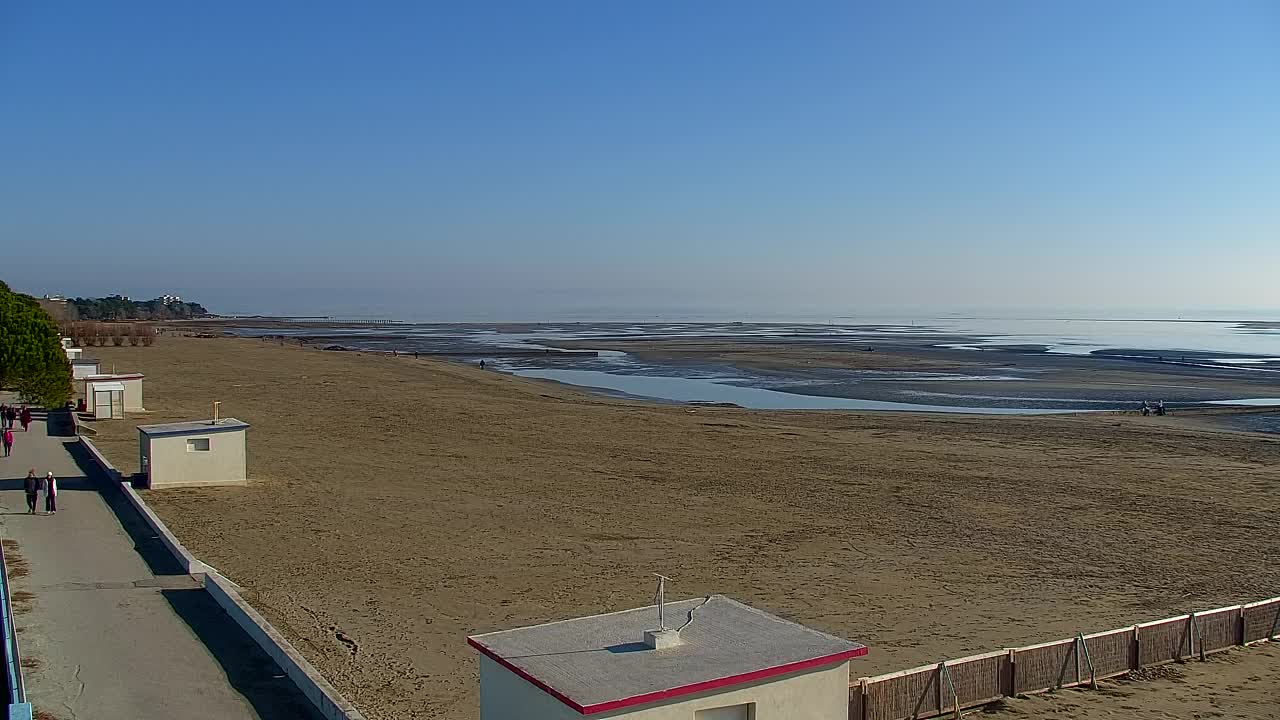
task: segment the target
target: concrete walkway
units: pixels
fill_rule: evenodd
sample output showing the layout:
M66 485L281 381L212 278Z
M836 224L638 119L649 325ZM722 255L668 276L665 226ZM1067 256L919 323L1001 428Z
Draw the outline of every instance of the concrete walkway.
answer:
M25 434L18 427L13 457L0 458L0 522L16 605L15 610L29 702L59 719L136 720L140 718L276 719L317 717L308 702L269 657L210 599L196 579L182 573L124 499L88 461L74 437L57 437L41 419ZM36 515L27 515L22 480L32 467L39 476L51 470L60 481L57 515L43 515L43 495Z

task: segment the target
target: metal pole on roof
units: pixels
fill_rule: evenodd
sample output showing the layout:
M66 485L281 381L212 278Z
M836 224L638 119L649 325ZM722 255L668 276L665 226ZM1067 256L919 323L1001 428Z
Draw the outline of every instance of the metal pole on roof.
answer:
M659 630L666 630L664 609L665 599L665 582L671 578L655 573L654 574L659 580L657 595L657 602L659 618Z
M219 422L219 410L221 402L219 401L213 401L213 419L212 424L216 426Z

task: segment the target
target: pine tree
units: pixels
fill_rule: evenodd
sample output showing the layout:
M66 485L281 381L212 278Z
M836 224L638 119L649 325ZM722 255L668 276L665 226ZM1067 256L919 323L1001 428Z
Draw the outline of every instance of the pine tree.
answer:
M34 299L11 291L6 284L0 281L0 387L9 386L16 388L25 400L37 402L51 408L63 406L72 396L71 370L55 321Z

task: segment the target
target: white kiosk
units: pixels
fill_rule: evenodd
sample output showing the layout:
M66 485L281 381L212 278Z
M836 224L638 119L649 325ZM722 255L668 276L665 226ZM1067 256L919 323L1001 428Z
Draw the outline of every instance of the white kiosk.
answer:
M73 380L83 380L92 376L101 375L101 364L99 360L89 359L73 359L71 362Z
M867 654L865 646L801 626L717 594L663 605L576 619L468 637L468 642L480 652L480 720L569 720L589 716L635 720L848 720L850 659Z
M138 426L139 436L140 468L148 488L191 486L242 485L247 484L247 452L246 431L251 426L234 418L225 418L220 420L181 422Z
M143 403L143 374L97 374L84 377L86 410L99 419L114 419L123 418L125 412L146 412ZM98 409L99 400L107 401L108 407L104 409Z

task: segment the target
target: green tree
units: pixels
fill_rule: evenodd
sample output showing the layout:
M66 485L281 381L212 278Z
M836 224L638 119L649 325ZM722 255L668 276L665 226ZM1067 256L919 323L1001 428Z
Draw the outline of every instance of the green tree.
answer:
M73 396L70 364L61 343L57 325L53 319L33 298L13 292L0 281L0 386L10 386L16 388L24 400L41 403L47 407L61 407Z

